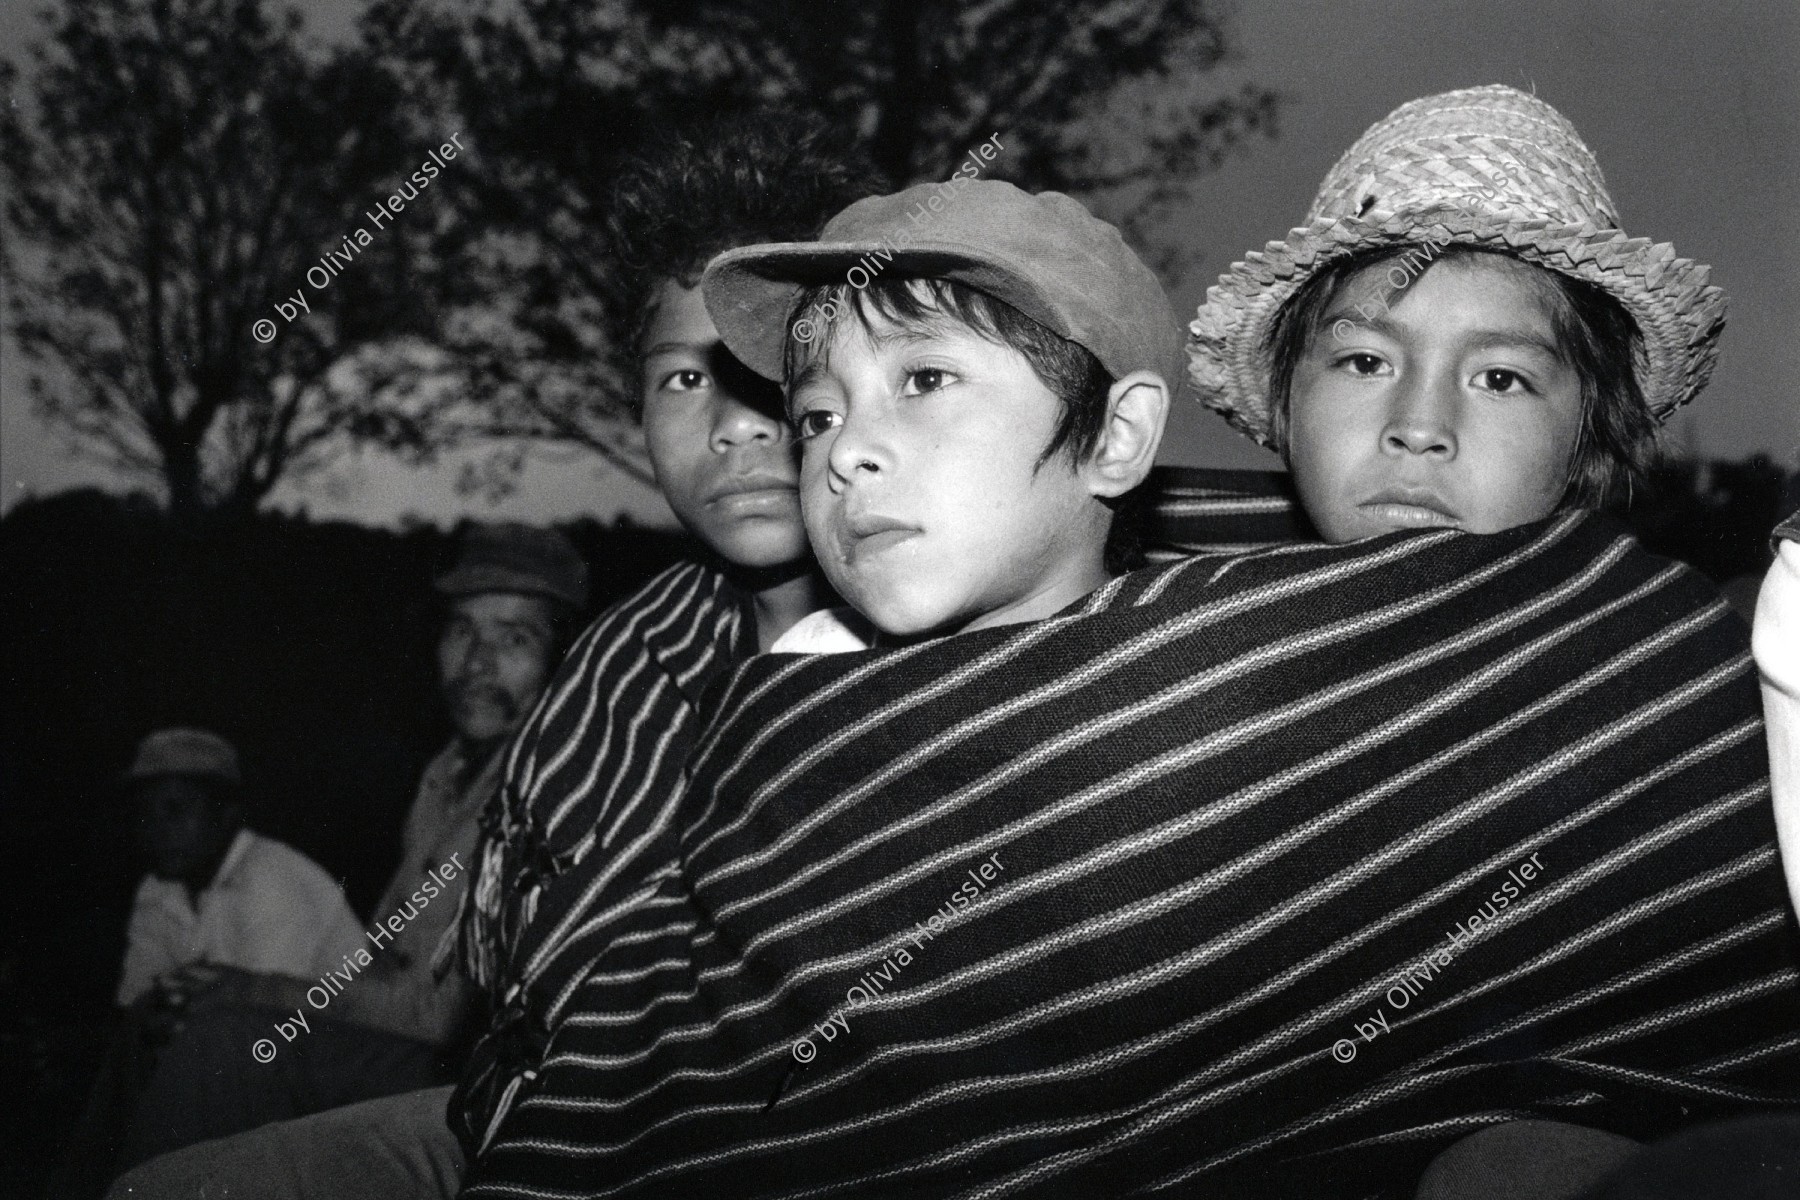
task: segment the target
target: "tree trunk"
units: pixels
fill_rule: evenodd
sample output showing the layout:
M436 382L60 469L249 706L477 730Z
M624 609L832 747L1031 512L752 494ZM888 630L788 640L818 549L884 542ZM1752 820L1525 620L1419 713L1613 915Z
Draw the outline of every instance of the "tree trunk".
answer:
M198 444L184 439L173 438L159 441L169 513L180 519L189 519L203 512L206 507Z
M875 164L896 188L904 186L912 178L920 132L921 94L925 86L918 8L908 0L885 0L880 17L881 35L891 56L889 81L882 102L878 124L871 141L870 152Z

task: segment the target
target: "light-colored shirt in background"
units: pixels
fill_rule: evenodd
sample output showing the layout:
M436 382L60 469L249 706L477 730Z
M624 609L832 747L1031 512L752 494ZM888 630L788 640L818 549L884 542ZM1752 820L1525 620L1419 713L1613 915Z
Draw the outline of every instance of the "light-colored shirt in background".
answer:
M480 814L499 787L503 752L495 752L474 775L460 747L453 743L427 765L405 824L400 862L372 913L372 923L378 926L397 914L404 923L399 933L373 950L375 961L333 1004L339 1018L438 1045L455 1035L475 997L473 986L458 972L447 968L441 979L432 971L436 950L455 921L478 839ZM454 858L461 868L445 869ZM443 875L455 876L441 885Z
M1753 634L1753 649L1760 675L1770 762L1770 772L1780 852L1793 906L1800 914L1800 541L1780 541L1777 556L1765 578L1758 599Z
M324 975L365 943L362 930L337 883L311 859L283 843L245 829L236 835L211 883L198 896L197 907L184 884L147 875L139 885L128 925L127 947L116 1001L127 1006L146 992L155 979L169 971L203 960L252 972L279 973L310 980Z

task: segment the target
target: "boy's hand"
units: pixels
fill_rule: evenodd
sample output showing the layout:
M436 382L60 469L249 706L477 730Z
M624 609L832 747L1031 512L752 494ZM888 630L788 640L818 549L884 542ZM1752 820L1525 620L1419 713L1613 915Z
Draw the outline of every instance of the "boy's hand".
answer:
M197 961L170 972L158 981L177 1001L177 1007L186 1014L223 1004L244 1002L254 988L257 974L231 966Z
M158 979L158 987L169 994L180 995L189 995L208 988L228 969L202 960L175 968Z
M210 991L219 978L218 972L223 969L204 963L195 963L169 971L155 980L150 988L134 1005L147 1043L158 1047L165 1045L182 1030L196 997Z
M159 1048L167 1044L182 1028L184 1017L184 1005L176 1003L157 986L153 986L129 1007L145 1046Z

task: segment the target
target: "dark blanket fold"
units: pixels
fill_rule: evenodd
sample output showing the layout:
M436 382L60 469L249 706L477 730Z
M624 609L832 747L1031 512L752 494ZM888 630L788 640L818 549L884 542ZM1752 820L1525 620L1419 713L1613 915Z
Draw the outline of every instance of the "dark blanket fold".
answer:
M750 658L716 685L661 892L624 915L552 1040L547 1059L472 1172L469 1195L815 1195L1404 1194L1432 1151L1487 1122L1532 1112L1646 1137L1705 1114L1795 1099L1800 1032L1795 933L1776 859L1757 694L1742 625L1697 575L1647 554L1609 520L1576 515L1489 537L1443 531L1189 560L1124 576L1060 618L885 652Z

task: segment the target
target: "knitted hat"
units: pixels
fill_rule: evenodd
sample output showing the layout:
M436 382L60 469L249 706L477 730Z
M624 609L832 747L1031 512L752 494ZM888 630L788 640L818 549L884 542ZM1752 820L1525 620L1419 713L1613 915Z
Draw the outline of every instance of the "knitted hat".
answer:
M1636 363L1638 382L1652 417L1659 423L1701 391L1713 368L1726 308L1723 290L1707 284L1708 268L1676 256L1672 245L1626 236L1596 161L1571 124L1549 104L1508 86L1492 85L1436 95L1407 103L1370 128L1327 174L1303 226L1238 262L1211 288L1189 330L1189 376L1204 402L1247 436L1273 449L1266 334L1280 307L1315 271L1338 257L1377 247L1457 243L1506 251L1527 262L1599 285L1626 307L1642 333L1645 354Z

